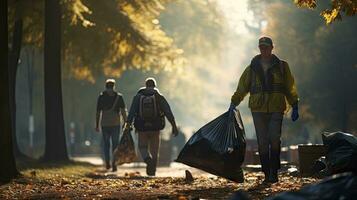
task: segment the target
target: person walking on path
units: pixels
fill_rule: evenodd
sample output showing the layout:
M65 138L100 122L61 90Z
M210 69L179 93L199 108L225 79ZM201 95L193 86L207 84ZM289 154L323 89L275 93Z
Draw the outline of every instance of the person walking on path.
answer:
M160 142L160 132L165 126L165 115L172 127L172 133L175 137L178 133L178 131L174 117L170 107L164 96L160 93L156 86L157 86L155 78L147 78L145 82L146 87L140 88L136 95L134 97L130 109L127 121L124 129L131 129L131 125L134 120L134 126L138 133L138 144L140 153L143 159L146 164L146 171L147 175L151 176L155 176Z
M280 59L272 53L273 47L272 39L268 37L263 37L259 39L259 46L260 54L254 57L249 65L245 70L241 76L236 90L231 99L231 104L229 110L235 109L249 92L250 93L249 102L249 107L251 110L257 138L258 148L262 170L265 175L264 183L271 183L278 182L278 169L280 169L281 133L282 122L284 113L287 110L286 101L292 108L291 120L295 121L299 118L298 105L299 100L294 79L287 62Z
M124 123L127 119L127 112L122 94L121 94L115 90L115 79L107 79L105 85L105 90L99 95L97 103L96 122L96 131L100 133L99 123L101 126L103 137L103 141L104 145L103 146L105 163L106 169L110 169L111 166L113 172L117 170L113 156L112 157L112 161L110 161L110 142L112 147L111 152L112 154L118 145L120 133L120 115L121 113Z

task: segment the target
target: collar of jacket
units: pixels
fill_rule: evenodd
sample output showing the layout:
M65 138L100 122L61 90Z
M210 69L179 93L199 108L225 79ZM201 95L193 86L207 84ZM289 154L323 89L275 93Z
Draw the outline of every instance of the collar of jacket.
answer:
M270 73L268 73L270 68L275 67L273 66L279 65L281 61L280 60L276 55L272 54L272 58L270 63L270 65L272 67L268 68L267 76L265 78L263 68L261 64L261 55L259 54L253 58L250 65L252 70L256 73L258 77L261 81L263 87L263 91L265 91L269 90L271 84L272 78ZM264 79L268 78L267 79L267 80Z
M138 94L147 95L160 94L160 93L158 89L159 88L153 87L143 87L139 89Z
M104 90L102 94L108 96L116 96L118 94L115 90L111 89L106 89L105 92Z

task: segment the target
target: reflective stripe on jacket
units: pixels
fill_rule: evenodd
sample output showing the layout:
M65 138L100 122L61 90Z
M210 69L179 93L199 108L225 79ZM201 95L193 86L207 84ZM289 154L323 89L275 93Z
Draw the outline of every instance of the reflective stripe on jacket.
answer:
M281 60L277 57L274 54L271 61L271 65L268 69L266 75L264 75L263 69L260 63L260 54L252 59L251 63L245 70L240 78L236 92L232 96L231 100L234 105L239 105L246 95L250 92L249 106L252 112L283 112L287 109L286 102L291 105L293 105L299 101L297 91L294 80L287 62Z

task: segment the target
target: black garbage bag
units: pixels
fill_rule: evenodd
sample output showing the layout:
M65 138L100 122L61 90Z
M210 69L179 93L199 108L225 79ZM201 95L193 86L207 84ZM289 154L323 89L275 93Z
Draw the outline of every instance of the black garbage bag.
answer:
M113 154L113 155L116 165L120 165L126 163L131 163L135 161L136 161L137 157L134 143L130 130L128 130L124 132L122 137L121 138L118 146L115 150Z
M190 138L181 151L178 157L175 161L200 169L218 176L220 176L236 182L243 182L244 178L241 166L244 160L246 142L245 141L245 134L243 125L239 111L228 111L207 124L200 129Z
M324 179L322 182L315 184L303 187L300 191L292 192L284 192L277 195L267 200L332 200L337 199L349 200L356 199L357 193L357 176L353 173L350 172L348 173L337 174L328 178Z
M322 137L324 145L327 147L326 162L328 170L331 174L346 172L353 172L357 173L357 137L351 134L340 132L335 132L331 133L323 133Z
M311 168L311 171L314 177L321 178L326 177L330 175L331 175L329 171L328 170L326 162L326 158L325 156L320 157L320 158L315 160Z

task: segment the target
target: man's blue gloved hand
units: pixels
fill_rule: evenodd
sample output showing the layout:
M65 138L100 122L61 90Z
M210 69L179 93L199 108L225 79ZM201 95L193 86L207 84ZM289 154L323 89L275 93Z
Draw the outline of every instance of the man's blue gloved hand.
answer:
M231 102L229 109L227 110L232 111L236 109L236 105L235 105L232 103Z
M295 122L299 117L298 109L298 105L296 104L292 106L294 107L293 108L291 116L292 121Z

